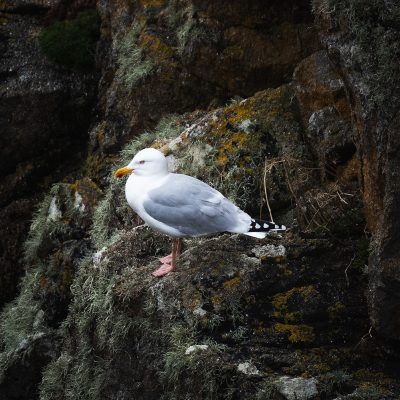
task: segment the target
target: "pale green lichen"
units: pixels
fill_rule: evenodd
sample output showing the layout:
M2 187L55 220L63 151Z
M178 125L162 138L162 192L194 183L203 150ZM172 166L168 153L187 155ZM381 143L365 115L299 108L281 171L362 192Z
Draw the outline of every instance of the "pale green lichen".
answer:
M400 67L397 61L400 57L399 33L394 28L396 23L400 18L400 7L398 3L393 3L389 6L385 0L313 0L313 12L332 19L337 26L344 22L354 37L356 46L352 48L351 56L354 63L362 67L363 84L362 93L380 108L380 112L390 115L398 110L395 104L398 104L400 80Z
M40 269L34 268L26 273L21 282L21 291L18 297L13 301L5 306L0 317L0 336L5 353L15 350L21 342L24 339L36 329L40 329L40 319L37 318L40 310L40 301L34 297L40 288Z
M118 275L101 268L93 277L93 263L91 257L83 260L80 266L79 271L71 287L74 297L74 301L71 306L70 312L61 329L65 332L71 329L75 330L77 341L77 351L73 358L66 353L62 353L59 358L48 365L43 373L43 378L40 388L42 400L58 399L60 386L64 388L65 398L70 400L79 398L94 399L101 397L101 392L104 382L108 382L111 371L110 366L111 360L100 357L99 352L106 350L113 354L121 350L120 344L132 325L134 321L126 315L122 315L114 306L113 289ZM92 327L95 323L96 329L96 347L94 347L92 335Z
M197 342L195 332L186 325L177 325L172 327L169 333L169 342L171 349L164 354L164 365L160 374L161 379L165 386L165 392L161 398L167 400L177 400L182 398L185 393L194 393L202 399L217 399L221 389L221 382L224 378L224 371L227 367L222 360L220 356L225 347L209 339L203 340L202 344L205 348L197 350L191 353L187 353L187 348ZM190 385L190 389L181 385L183 378ZM231 397L227 396L224 398L228 399Z
M154 71L155 66L152 60L147 59L143 51L138 44L138 38L144 26L143 23L135 22L128 31L122 40L119 48L117 77L125 84L128 89L132 89L136 84Z
M0 333L2 351L0 355L0 369L3 370L13 357L21 357L18 353L23 343L22 351L29 352L30 338L34 339L36 334L50 333L59 322L57 312L58 302L64 302L66 307L70 297L69 287L73 278L74 270L73 258L78 248L82 251L85 246L71 245L72 237L77 238L77 234L82 235L82 231L77 228L76 221L83 209L75 203L76 185L60 183L53 186L40 204L34 216L26 242L24 243L26 272L20 283L20 292L16 299L5 306L1 314Z
M52 187L39 206L33 217L29 232L28 237L24 244L25 259L27 263L32 263L39 258L38 252L46 237L51 232L51 237L64 234L68 231L68 227L67 223L74 208L74 204L71 195L71 189L69 185L65 184L57 184ZM62 204L63 209L61 210L60 200Z
M184 56L191 53L196 44L201 43L205 45L212 43L215 45L217 42L217 34L212 30L200 22L197 16L198 7L192 3L185 7L182 7L182 3L176 0L170 0L168 6L168 21L170 26L176 33L176 39L177 43L176 50L179 56L183 57ZM184 58L182 63L185 63Z

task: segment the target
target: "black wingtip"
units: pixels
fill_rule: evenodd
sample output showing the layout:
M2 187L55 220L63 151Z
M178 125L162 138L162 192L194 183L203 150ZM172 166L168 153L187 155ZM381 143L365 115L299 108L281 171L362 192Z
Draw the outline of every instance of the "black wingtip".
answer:
M286 231L286 226L281 224L276 224L273 222L256 219L252 219L251 221L251 225L249 231L250 232L270 232L268 231L277 232L282 232Z

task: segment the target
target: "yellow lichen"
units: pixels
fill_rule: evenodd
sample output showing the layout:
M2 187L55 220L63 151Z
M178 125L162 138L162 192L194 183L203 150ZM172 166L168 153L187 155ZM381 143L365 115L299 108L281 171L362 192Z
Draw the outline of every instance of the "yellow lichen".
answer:
M164 6L166 4L166 0L140 0L140 4L145 8L160 8Z
M187 309L191 310L192 311L201 306L202 304L202 297L200 293L198 292L189 292L191 293L187 293L182 297L183 299L183 306Z
M389 377L384 374L385 373L374 371L366 368L364 369L360 369L358 370L353 374L355 378L366 385L371 384L377 385L381 387L389 387L393 384L393 380Z
M223 286L225 289L230 288L234 286L239 284L241 280L240 281L240 277L237 276L229 280L224 282L223 285Z
M211 297L211 300L214 306L215 308L215 306L219 306L222 302L222 300L221 296L216 294Z
M339 301L337 301L334 305L330 306L327 310L330 318L332 320L336 318L345 310L345 307L343 303Z
M277 323L274 325L274 329L279 332L287 334L290 342L295 343L306 342L310 342L314 341L315 337L313 327L304 324L296 325Z
M330 369L330 368L327 363L320 361L322 362L315 363L312 368L320 373L325 373L329 371Z
M255 334L264 334L267 330L265 326L265 325L264 321L257 320L255 321L255 325L253 329L253 330Z
M310 285L291 289L287 292L279 293L273 297L272 303L274 307L274 311L273 316L277 318L281 319L286 323L298 321L301 321L301 311L289 312L289 306L288 302L295 296L300 296L303 302L308 302L314 296L318 293L314 286Z
M225 167L231 159L235 159L237 165L242 166L248 165L251 158L248 154L238 157L244 150L251 149L255 144L254 138L246 132L240 127L240 123L246 120L251 120L251 108L247 102L234 104L225 108L223 114L218 116L218 118L210 124L210 135L208 139L209 143L217 147L218 151L216 159L218 166Z

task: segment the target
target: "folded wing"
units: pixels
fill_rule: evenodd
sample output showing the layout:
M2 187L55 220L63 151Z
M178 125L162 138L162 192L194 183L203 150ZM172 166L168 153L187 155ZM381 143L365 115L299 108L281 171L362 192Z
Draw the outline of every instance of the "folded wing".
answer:
M189 176L178 174L170 174L165 183L161 186L150 191L143 204L145 211L153 218L167 225L176 229L184 235L191 236L199 236L212 233L221 232L232 232L243 233L248 231L250 226L251 220L250 216L242 211L227 199L219 192L203 182Z

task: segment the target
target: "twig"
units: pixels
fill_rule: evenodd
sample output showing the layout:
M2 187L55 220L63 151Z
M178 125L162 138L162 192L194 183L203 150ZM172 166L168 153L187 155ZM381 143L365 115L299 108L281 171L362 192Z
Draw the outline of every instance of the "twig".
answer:
M354 348L355 351L368 336L372 339L373 337L371 331L372 333L372 327L371 325L367 333L363 335L359 342L357 344Z
M338 190L337 192L336 192L340 200L341 201L345 204L346 204L347 206L348 202L342 198Z
M274 220L272 215L272 211L269 203L267 191L266 184L267 166L267 161L265 158L264 173L263 180L265 197L270 217L270 221L274 224Z
M356 254L354 254L351 260L347 266L345 270L345 274L347 285L348 287L350 284L350 282L348 276L348 270L352 264L356 256Z

